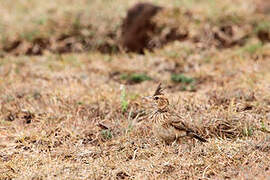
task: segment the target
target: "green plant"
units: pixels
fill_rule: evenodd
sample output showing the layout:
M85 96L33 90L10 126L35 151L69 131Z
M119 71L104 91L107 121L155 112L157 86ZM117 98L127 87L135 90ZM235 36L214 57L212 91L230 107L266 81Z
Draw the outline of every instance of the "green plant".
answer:
M102 138L106 139L104 140L108 140L112 139L112 134L110 130L102 130L101 132Z
M263 22L259 22L254 29L254 32L257 33L260 31L270 31L270 22L266 21L261 21Z
M246 136L252 136L254 132L254 131L253 127L247 127L243 129L243 135Z
M173 82L180 83L184 83L189 84L195 81L194 80L194 79L190 77L188 77L182 74L173 74L171 75L171 79Z
M126 94L125 86L122 85L120 89L121 89L121 98L120 96L121 100L121 105L122 113L126 112L128 107L128 102L126 98L127 95Z
M153 79L145 74L140 74L134 73L132 74L122 74L120 78L124 80L126 80L133 83L138 83L149 80L151 80Z
M34 39L39 37L40 35L41 37L41 33L39 29L35 29L35 30L26 31L21 34L22 39L26 39L27 41L32 42Z
M109 62L111 62L113 60L112 56L108 55L104 55L104 61Z
M259 129L263 132L265 132L270 133L270 132L266 126L265 125L264 121L262 119L261 124L261 128Z
M264 45L260 42L255 44L250 44L246 45L243 49L243 51L249 53L249 54L253 54L260 50L263 46Z

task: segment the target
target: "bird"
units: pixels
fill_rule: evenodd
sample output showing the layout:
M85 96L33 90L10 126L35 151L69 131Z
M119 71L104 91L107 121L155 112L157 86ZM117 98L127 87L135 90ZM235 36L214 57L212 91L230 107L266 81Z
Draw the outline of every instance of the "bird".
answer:
M160 82L153 96L148 96L144 98L149 99L152 101L154 105L154 109L153 110L150 114L149 118L148 118L152 124L153 130L154 135L163 141L167 144L169 144L179 140L180 139L185 137L189 137L194 138L202 142L206 142L208 141L204 138L198 135L188 124L183 121L182 117L173 111L169 106L169 101L168 99L163 92L163 89L161 88L161 84Z

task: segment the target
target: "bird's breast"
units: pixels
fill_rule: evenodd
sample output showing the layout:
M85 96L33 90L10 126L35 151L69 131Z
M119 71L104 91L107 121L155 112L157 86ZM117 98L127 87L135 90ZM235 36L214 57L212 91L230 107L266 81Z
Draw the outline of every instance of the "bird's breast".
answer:
M155 135L160 138L167 142L170 141L174 141L176 139L176 135L175 128L173 127L168 123L169 121L170 116L166 113L156 113L155 115L154 113L152 117L153 121L153 130Z

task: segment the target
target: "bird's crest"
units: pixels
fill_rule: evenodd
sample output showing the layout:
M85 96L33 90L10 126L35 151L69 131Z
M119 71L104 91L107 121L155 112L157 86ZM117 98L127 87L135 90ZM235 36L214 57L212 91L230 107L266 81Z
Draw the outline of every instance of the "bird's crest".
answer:
M164 95L164 93L162 91L165 89L161 88L161 84L160 82L154 94L154 96L159 95Z

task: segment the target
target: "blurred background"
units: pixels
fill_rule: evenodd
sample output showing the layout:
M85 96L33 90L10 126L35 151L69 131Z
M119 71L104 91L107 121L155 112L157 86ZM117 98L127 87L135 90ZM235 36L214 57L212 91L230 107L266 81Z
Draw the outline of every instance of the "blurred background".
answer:
M269 42L269 12L270 6L268 1L258 0L237 1L227 0L223 1L205 0L179 0L167 2L168 1L146 1L145 4L141 3L141 7L135 7L135 4L139 2L134 0L129 1L119 0L112 1L108 0L82 0L80 1L68 0L63 1L59 0L49 2L45 0L36 1L34 0L24 1L22 0L14 2L2 0L0 6L1 13L0 22L0 55L8 54L15 55L40 55L46 52L60 53L75 52L81 52L97 50L103 53L114 53L124 49L136 52L142 53L143 49L152 49L155 47L159 47L171 41L191 41L194 43L200 43L204 46L229 47L237 45L244 46L252 39L258 38L258 43ZM127 18L127 13L130 8L130 16Z

